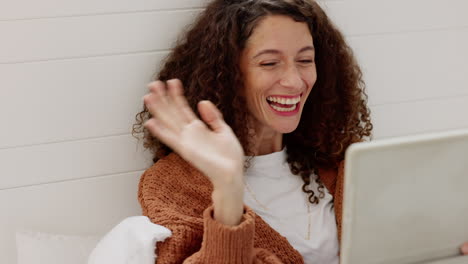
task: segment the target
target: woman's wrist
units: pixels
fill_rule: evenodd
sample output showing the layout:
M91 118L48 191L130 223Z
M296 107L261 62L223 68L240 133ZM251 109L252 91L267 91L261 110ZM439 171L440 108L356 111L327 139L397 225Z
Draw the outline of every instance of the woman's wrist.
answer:
M241 178L238 178L241 180L235 180L229 184L219 185L214 185L214 189L212 195L213 204L214 210L214 218L218 221L225 225L233 226L238 225L241 221L244 209L243 198L244 193L244 189Z

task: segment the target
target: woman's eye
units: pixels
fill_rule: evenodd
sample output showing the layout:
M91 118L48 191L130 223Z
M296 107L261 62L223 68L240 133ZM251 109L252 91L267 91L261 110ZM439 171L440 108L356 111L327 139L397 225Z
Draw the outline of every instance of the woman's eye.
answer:
M300 63L305 64L310 64L314 62L313 60L299 60Z
M261 63L260 66L265 67L269 67L274 66L278 63L274 62L270 62L266 63Z

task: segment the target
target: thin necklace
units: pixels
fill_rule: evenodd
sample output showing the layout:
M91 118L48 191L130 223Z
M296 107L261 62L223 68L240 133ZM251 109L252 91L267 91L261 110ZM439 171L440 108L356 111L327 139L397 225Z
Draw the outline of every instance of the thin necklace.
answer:
M251 196L260 207L265 210L269 212L270 212L269 208L264 205L259 201L254 193L246 181L244 179L244 184L247 190ZM305 237L303 237L307 240L310 240L310 236L311 230L310 232L311 224L311 217L310 204L311 203L307 202L307 210L308 224L307 233ZM280 220L282 219L278 219L278 220L281 224L285 226L285 224Z

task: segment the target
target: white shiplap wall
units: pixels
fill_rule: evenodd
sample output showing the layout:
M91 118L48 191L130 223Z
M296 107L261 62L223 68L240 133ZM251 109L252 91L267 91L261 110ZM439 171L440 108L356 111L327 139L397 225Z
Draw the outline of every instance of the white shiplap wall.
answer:
M136 0L64 0L1 0L0 8L0 263L14 263L14 229L20 227L46 229L50 231L67 233L67 229L82 233L92 233L104 230L126 216L140 213L135 196L139 174L150 165L149 154L142 151L130 134L134 116L141 108L141 98L146 91L145 86L178 35L204 5L205 0ZM416 133L468 127L468 15L468 0L330 0L321 2L337 25L343 30L364 71L375 128L375 139ZM103 207L111 207L102 221L96 221L91 217ZM23 219L30 219L42 211L47 212L39 225ZM66 215L65 225L46 221L47 215L58 219ZM83 197L90 206L81 207L77 197ZM54 196L41 197L44 192Z
M344 0L325 2L330 16L345 33L350 44L353 48L364 71L374 126L375 139L404 135L468 127L468 49L468 1L464 0Z
M0 4L0 182L0 263L16 263L14 232L18 229L27 229L60 234L83 235L101 235L127 216L141 214L136 195L139 176L151 164L150 157L130 134L135 115L141 108L141 97L146 93L146 85L183 27L190 22L203 5L202 0L154 1L102 0L98 1L82 0L47 0L39 2L28 0L2 0Z

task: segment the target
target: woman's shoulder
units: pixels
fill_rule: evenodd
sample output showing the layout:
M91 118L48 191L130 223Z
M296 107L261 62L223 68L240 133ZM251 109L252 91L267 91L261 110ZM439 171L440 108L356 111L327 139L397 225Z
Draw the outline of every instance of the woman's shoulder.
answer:
M187 183L193 184L196 183L204 184L205 183L209 183L209 181L203 174L177 154L176 153L172 153L160 159L144 172L142 176L142 181L147 180L155 181L152 183L156 185L170 184L176 186L179 184L182 186Z
M203 211L211 202L211 198L212 186L208 178L187 162L181 157L175 153L173 153L159 160L144 172L140 178L138 194L139 201L144 211L150 207L158 208L156 210L168 210L185 214L190 214L201 215Z
M145 173L154 173L156 174L162 172L168 171L174 173L181 173L185 172L191 168L190 164L177 154L175 153L171 153L166 156L162 158L161 158L145 171Z
M204 186L211 187L211 183L207 177L176 153L172 153L160 159L144 172L140 180L140 183L149 184L153 187L171 187L176 189L183 188L190 188Z

